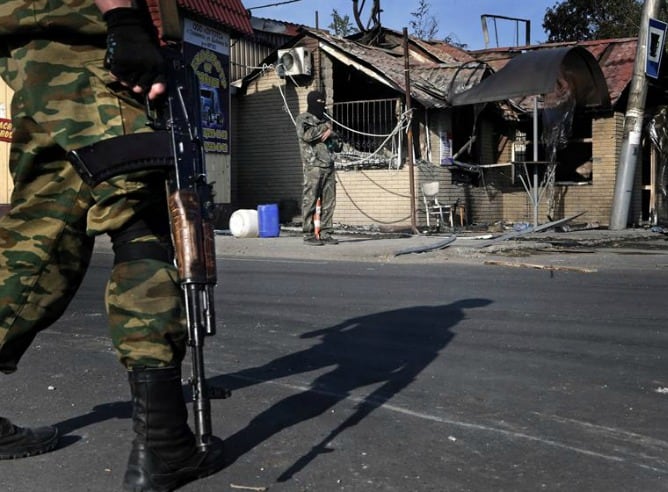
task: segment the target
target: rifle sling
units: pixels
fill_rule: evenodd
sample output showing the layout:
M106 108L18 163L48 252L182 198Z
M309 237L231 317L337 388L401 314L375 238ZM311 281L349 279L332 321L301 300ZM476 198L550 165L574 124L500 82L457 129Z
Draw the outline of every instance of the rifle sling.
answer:
M114 255L114 266L121 263L149 259L169 263L173 263L173 256L168 248L162 244L146 242L147 243L137 242L133 243L125 243L113 246Z
M92 188L101 182L122 174L148 170L166 170L173 169L174 163L171 136L168 131L156 131L154 132L133 134L107 139L94 144L70 151L67 156L81 177Z

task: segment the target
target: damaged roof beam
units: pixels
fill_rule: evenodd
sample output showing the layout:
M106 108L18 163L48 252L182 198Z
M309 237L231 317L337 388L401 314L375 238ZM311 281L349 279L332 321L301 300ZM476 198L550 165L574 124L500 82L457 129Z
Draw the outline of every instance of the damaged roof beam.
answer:
M375 72L345 56L328 46L320 42L320 49L339 61L360 71L366 75L395 90L402 90L394 84L391 80L380 76Z

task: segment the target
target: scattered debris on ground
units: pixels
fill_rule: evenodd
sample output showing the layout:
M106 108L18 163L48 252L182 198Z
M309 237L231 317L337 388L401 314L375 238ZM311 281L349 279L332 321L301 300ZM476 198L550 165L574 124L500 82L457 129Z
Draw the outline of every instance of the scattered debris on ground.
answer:
M508 267L525 268L553 271L568 271L582 273L595 273L599 270L593 268L566 266L546 265L503 261L497 260L486 260L483 264L489 265L504 266Z

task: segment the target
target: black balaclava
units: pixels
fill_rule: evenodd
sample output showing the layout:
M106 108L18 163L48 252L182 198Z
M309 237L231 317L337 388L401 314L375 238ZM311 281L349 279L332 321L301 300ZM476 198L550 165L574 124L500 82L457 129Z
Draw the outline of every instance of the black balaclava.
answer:
M307 111L311 114L315 116L320 119L324 118L325 105L326 97L324 92L320 91L311 91L307 96Z

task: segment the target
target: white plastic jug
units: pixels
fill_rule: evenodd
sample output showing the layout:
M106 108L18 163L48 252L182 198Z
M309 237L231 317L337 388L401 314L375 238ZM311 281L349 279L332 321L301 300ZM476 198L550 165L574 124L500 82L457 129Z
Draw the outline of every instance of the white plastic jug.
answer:
M245 238L250 237L258 237L258 215L257 210L251 209L239 209L232 214L229 221L229 227L230 231L234 237L241 237Z

